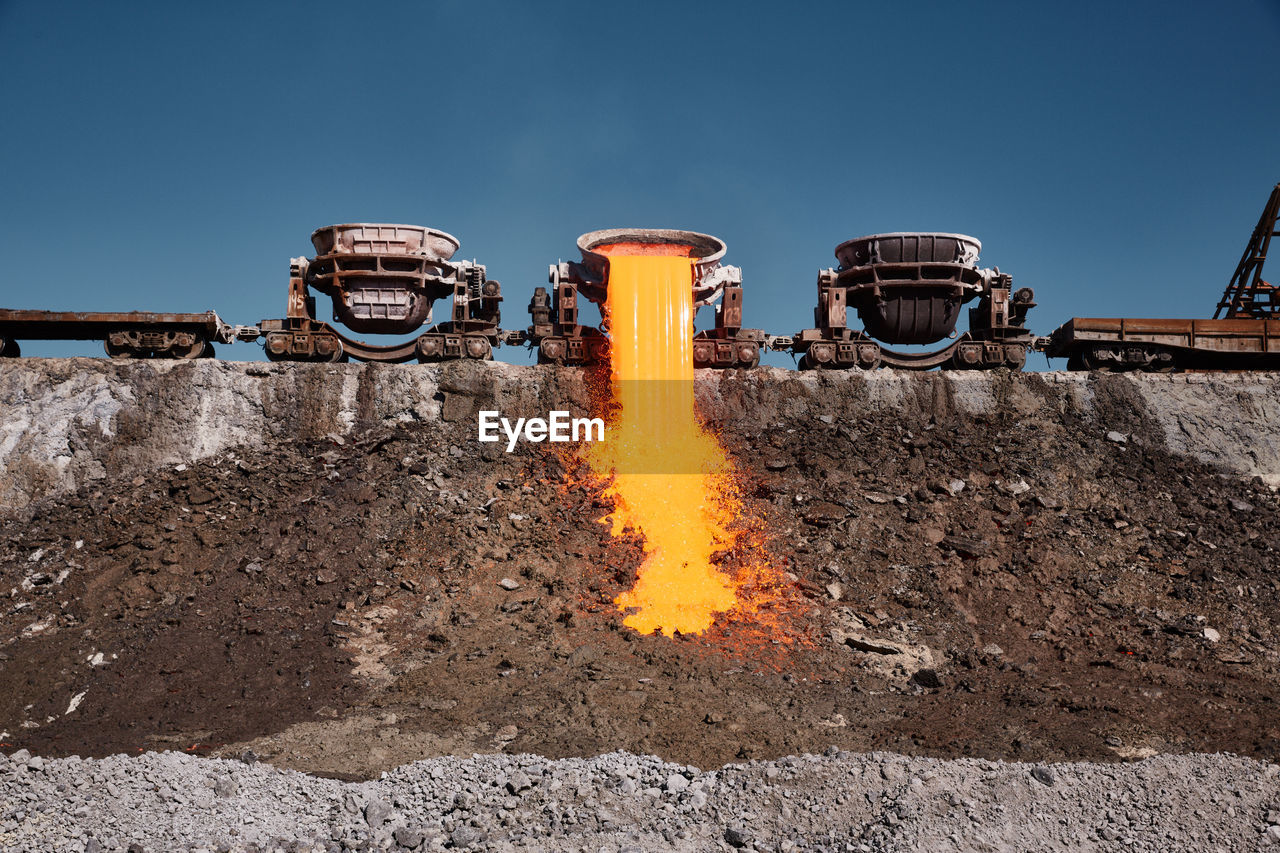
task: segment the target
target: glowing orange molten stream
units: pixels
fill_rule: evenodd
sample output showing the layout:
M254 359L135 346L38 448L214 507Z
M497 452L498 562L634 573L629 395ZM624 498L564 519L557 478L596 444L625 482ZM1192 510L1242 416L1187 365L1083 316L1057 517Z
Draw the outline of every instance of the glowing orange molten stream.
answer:
M606 308L611 328L611 369L616 412L605 442L590 445L585 456L596 475L613 478L609 490L616 507L612 520L614 537L629 528L643 535L645 555L635 587L614 600L627 615L623 623L642 633L700 633L711 627L716 615L739 604L734 582L711 564L712 553L730 547L735 537L728 529L740 508L731 484L732 466L716 438L705 431L695 415L692 348L693 318L693 264L686 246L619 244L595 249L610 256Z

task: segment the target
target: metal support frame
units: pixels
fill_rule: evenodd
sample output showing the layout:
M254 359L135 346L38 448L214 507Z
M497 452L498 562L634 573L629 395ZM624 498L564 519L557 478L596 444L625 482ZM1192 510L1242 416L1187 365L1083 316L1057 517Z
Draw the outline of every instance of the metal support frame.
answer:
M1272 237L1280 236L1276 223L1280 217L1280 183L1272 191L1238 265L1212 317L1217 320L1224 312L1226 318L1245 317L1259 319L1280 318L1280 288L1265 281L1261 277Z

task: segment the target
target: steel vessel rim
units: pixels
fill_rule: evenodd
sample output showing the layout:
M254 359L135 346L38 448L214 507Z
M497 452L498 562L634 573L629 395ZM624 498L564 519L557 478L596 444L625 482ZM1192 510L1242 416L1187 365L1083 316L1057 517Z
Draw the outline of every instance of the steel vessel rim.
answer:
M452 234L433 227L402 223L356 222L327 225L317 228L311 234L312 240L318 234L325 230L346 228L366 227L389 228L403 228L424 231L434 236L445 238L454 244L455 248L460 248L460 240Z
M853 238L838 244L835 251L839 252L844 247L857 242L875 239L895 237L918 236L947 237L960 239L974 243L980 251L982 247L981 241L970 235L959 233L949 232L914 231L912 232L888 232L872 234Z
M585 259L603 259L607 257L594 251L594 247L614 242L644 242L643 237L652 237L664 242L684 244L700 250L702 245L710 244L711 253L691 258L700 265L705 265L719 260L726 253L727 245L720 238L700 232L680 229L663 229L632 227L621 227L593 231L582 234L576 242ZM632 240L623 240L627 237L640 238Z

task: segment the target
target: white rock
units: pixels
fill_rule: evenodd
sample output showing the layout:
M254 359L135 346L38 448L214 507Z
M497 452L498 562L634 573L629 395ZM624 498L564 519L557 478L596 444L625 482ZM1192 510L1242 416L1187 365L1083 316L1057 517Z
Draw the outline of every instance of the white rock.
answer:
M1016 496L1025 493L1030 490L1031 486L1023 480L1019 480L1006 483L1005 488L1008 494Z

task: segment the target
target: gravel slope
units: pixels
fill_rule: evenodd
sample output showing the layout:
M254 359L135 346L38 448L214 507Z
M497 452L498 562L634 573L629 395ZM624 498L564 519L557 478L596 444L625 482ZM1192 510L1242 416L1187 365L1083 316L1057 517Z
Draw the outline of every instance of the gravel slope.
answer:
M911 758L885 753L853 754L832 752L729 766L709 772L618 751L588 759L549 760L526 754L429 759L400 767L372 782L347 783L243 761L198 758L178 753L150 753L134 758L44 760L21 752L0 760L0 848L6 851L383 850L567 850L972 851L1250 851L1280 844L1280 766L1227 755L1164 756L1130 764L1032 764Z

